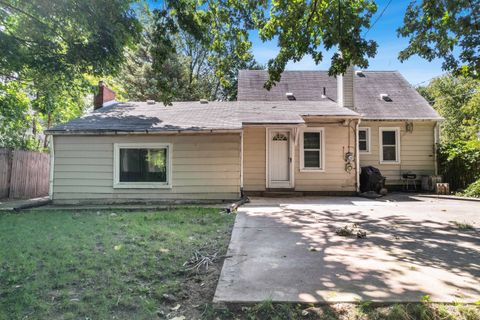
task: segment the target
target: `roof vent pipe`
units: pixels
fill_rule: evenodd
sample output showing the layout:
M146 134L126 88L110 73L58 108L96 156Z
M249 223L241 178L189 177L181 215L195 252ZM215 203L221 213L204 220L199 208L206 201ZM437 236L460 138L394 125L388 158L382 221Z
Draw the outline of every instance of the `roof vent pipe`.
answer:
M288 100L296 100L296 98L293 93L289 92L287 92L286 95Z
M380 100L382 100L388 102L392 102L392 100L387 93L382 93L378 96L380 96Z
M355 73L358 77L363 77L364 79L365 75L362 70L356 70Z
M326 87L323 87L323 92L321 96L322 100L323 99L327 98L326 93Z

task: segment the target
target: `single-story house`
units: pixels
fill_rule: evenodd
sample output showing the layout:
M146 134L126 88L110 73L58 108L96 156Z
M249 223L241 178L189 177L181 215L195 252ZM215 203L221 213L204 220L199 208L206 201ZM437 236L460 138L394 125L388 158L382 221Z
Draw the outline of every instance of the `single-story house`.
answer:
M232 200L250 194L263 195L272 192L295 192L305 194L353 194L358 192L360 167L370 165L379 168L390 187L401 185L403 173L414 173L419 177L423 175L436 175L436 146L439 134L439 123L442 119L423 97L396 71L354 71L352 67L343 75L331 78L326 71L285 71L280 82L269 91L262 87L268 76L267 71L241 70L238 76L238 101L209 101L175 102L170 107L153 101L116 103L114 92L101 83L95 102L95 110L79 118L48 130L51 140L51 197L55 203L112 203L142 201Z

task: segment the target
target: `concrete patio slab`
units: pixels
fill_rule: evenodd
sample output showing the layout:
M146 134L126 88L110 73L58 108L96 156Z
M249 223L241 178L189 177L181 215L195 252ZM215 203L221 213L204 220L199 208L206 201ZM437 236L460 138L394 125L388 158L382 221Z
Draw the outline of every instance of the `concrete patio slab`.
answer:
M403 194L399 194L376 200L348 197L293 198L289 199L253 198L251 203L240 208L236 220L228 253L221 274L214 299L215 302L257 302L269 299L280 302L354 302L358 300L369 300L377 302L416 302L426 295L436 302L474 302L480 300L480 203L454 200L422 198ZM349 223L356 223L367 232L367 238L361 239L337 236L334 230ZM471 225L473 229L459 228L456 222Z

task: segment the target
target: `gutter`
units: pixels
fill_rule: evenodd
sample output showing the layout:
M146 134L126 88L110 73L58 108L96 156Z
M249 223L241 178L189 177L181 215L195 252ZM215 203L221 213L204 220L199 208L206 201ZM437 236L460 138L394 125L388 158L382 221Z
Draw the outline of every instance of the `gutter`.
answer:
M280 123L282 122L274 123L270 122L266 123L254 122L243 122L242 124L245 126L252 126L271 127L280 127L278 126L287 127L304 127L306 126L305 122L291 123Z
M244 135L243 130L240 134L240 140L241 138L240 145L240 189L241 196L243 199L244 193L243 195L244 183Z
M362 119L365 121L374 121L385 122L404 121L414 121L433 122L439 122L444 121L444 118L371 118L363 117Z
M439 122L437 121L435 124L433 132L434 138L434 173L436 177L438 174L438 158L437 154L438 148L438 142L440 134L439 130L440 130Z
M222 129L208 129L206 130L180 130L158 131L151 131L147 130L137 131L130 131L108 130L77 130L73 131L61 130L49 130L44 133L47 135L105 135L143 135L147 134L156 135L164 135L189 134L197 134L220 133L241 133L243 129L234 129L230 130Z
M358 119L358 120L355 127L356 127L356 133L355 146L355 150L356 156L355 154L356 166L356 189L357 193L360 193L360 171L359 173L360 165L360 161L359 142L359 126L361 122L361 119Z
M324 118L341 119L362 119L364 118L360 115L302 115L303 117L308 118Z

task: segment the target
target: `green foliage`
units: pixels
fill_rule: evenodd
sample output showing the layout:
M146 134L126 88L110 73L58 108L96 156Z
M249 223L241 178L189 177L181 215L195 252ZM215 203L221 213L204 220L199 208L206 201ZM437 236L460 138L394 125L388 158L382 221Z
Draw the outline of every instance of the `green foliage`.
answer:
M65 122L81 115L87 105L85 98L94 91L86 76L102 76L116 74L124 58L124 49L134 41L141 27L132 9L133 0L0 0L0 41L2 45L2 54L0 60L0 94L4 119L0 133L0 146L25 149L46 148L46 141L42 145L40 141L43 137L40 129L48 128L57 123Z
M260 35L263 41L278 38L279 54L268 62L270 77L265 87L269 88L280 80L281 74L290 60L299 61L306 55L310 55L317 64L323 60L322 49L336 49L341 52L333 55L329 71L330 75L344 73L347 67L352 64L365 68L368 67L368 57L372 57L376 54L377 46L375 41L365 39L365 29L369 28L372 15L376 12L377 6L374 1L366 0L352 0L336 1L316 0L311 1L305 0L301 1L272 1L269 10L269 16L264 23L260 23Z
M255 61L251 52L251 44L248 38L248 30L253 27L252 16L260 15L260 11L258 5L233 6L231 2L213 1L165 1L165 8L155 10L153 16L153 25L147 33L144 48L140 47L139 54L143 56L142 52L150 52L151 56L146 59L149 63L144 82L155 86L154 90L148 90L159 100L167 104L175 100L197 100L201 98L206 98L210 100L232 100L236 98L238 69L255 69L262 68Z
M47 129L54 123L63 123L81 115L88 104L85 98L86 95L92 92L92 87L88 81L82 76L75 79L70 79L69 83L59 77L52 76L47 78L38 78L33 84L29 91L34 98L31 103L33 108L46 122Z
M480 78L480 58L479 54L480 42L479 32L480 28L480 1L448 0L444 1L430 0L411 1L404 18L404 25L397 30L399 35L410 38L408 47L400 52L399 58L402 62L415 54L430 61L436 58L443 59L443 69L450 71L457 75L470 76Z
M417 89L433 106L445 120L441 123L441 144L438 150L439 173L443 176L445 182L449 182L451 190L463 189L480 177L480 140L478 135L480 131L480 80L466 77L457 77L450 75L445 75L431 81L429 85Z
M21 73L25 70L32 70L42 74L46 77L60 73L66 75L70 74L89 73L98 75L115 73L123 59L123 48L132 42L140 30L140 26L131 7L134 0L0 0L0 7L0 41L2 45L2 59L0 59L0 74L7 75L14 73Z
M472 183L467 187L463 193L464 196L471 197L475 197L480 198L480 179L477 179L476 181Z
M0 147L15 149L30 149L35 150L40 148L39 142L35 140L35 133L41 129L41 125L36 120L30 107L30 99L24 91L25 86L18 82L0 83Z
M480 178L480 141L463 141L459 140L457 141L443 143L439 148L438 152L439 170L439 174L443 176L444 180L450 184L451 190L463 189L473 182Z
M459 140L478 140L477 134L480 130L480 80L476 80L468 77L455 77L451 75L445 75L431 81L429 85L425 87L418 88L419 92L427 99L445 120L442 124L442 142L447 142Z
M60 73L58 76L44 77L38 76L35 81L24 83L20 81L5 81L0 86L0 116L2 120L0 124L0 147L31 150L41 150L47 147L42 131L51 127L56 123L63 123L81 115L90 103L85 97L92 92L92 86L83 76L76 79L71 79L67 82L63 81Z

